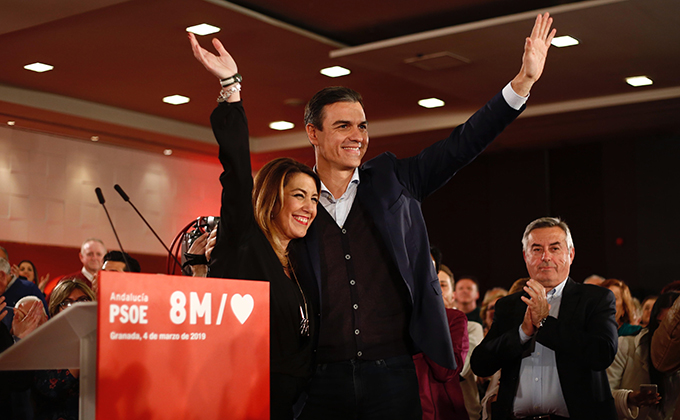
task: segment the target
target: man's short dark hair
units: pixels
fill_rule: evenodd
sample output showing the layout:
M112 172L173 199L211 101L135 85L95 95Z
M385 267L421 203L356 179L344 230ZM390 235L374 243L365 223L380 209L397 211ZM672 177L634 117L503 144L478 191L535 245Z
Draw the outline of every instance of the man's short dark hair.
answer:
M324 116L324 106L339 102L347 102L360 103L363 109L363 100L361 95L352 89L340 86L333 86L322 89L313 96L307 104L305 108L304 119L305 125L311 124L317 129L323 131L322 125Z
M441 270L442 260L443 256L441 251L436 246L432 245L430 249L430 253L435 263L435 266L437 273Z
M103 259L103 262L110 261L126 263L125 272L135 272L137 273L141 272L141 267L137 260L132 257L129 254L114 250L106 253ZM127 258L127 263L125 262Z

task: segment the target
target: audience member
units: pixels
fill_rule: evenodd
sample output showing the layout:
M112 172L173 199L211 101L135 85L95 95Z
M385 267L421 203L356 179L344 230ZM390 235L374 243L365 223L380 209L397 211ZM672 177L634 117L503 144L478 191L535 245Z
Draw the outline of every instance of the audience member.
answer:
M19 340L39 326L47 318L43 316L45 305L44 297L36 285L22 277L14 277L11 273L10 264L6 258L8 253L2 248L0 252L0 290L4 299L4 304L0 318L3 324L2 328L4 339L3 347L10 345L15 341ZM9 393L8 401L0 407L0 417L5 418L31 419L33 415L30 390L22 373L0 375L0 379L14 380L16 383L3 388ZM13 309L6 311L8 307Z
M79 401L79 369L60 369L56 370L41 370L34 373L34 390L33 394L36 401L36 411L35 420L51 420L55 419L74 420L78 419ZM95 294L83 280L76 278L69 278L61 280L51 294L49 309L52 318L77 303L95 301Z
M442 261L443 256L441 251L435 246L431 246L430 249L430 254L434 263L435 269L435 270L438 274L441 269Z
M641 333L635 336L622 336L618 338L619 347L615 360L607 370L610 385L616 401L616 408L620 418L645 420L660 419L671 419L675 408L675 403L680 393L680 371L676 369L665 374L656 369L651 362L650 346L653 335L665 318L670 308L678 296L678 292L668 292L659 297L653 307L648 328L643 329ZM639 388L643 384L653 384L657 386L658 392L646 391Z
M444 301L445 308L451 309L455 308L455 302L454 285L455 283L453 274L451 270L445 264L441 264L438 274L439 281L442 292L442 297Z
M525 277L519 279L514 282L513 283L510 289L508 294L511 295L524 290L524 288L529 280L532 278L528 277Z
M24 338L34 330L48 320L48 316L42 301L38 297L30 295L22 298L15 304L14 311L14 319L12 325L12 333L16 341Z
M482 320L480 316L480 309L477 305L477 301L479 297L478 283L476 279L471 276L463 276L465 277L460 277L456 283L455 296L456 307L460 310L465 313L469 321L477 322L482 325Z
M447 306L453 304L453 275L448 267L442 264L439 273L440 283L442 287L442 295L446 308L446 312L457 368L454 370L445 368L437 364L428 357L422 353L415 354L413 358L418 378L423 420L468 420L468 416L459 377L469 350L467 327L467 317L460 311Z
M486 334L492 323L495 312L495 304L497 300L508 295L508 291L500 287L494 287L486 292L483 299L480 311L480 316L483 322L484 332Z
M651 350L651 357L654 367L661 372L677 372L680 368L680 298L678 298L668 312L665 318L653 334ZM677 398L673 416L673 420L680 420L680 398Z
M107 252L103 259L102 271L132 272L137 273L141 272L141 268L139 262L128 254L117 250L113 250L108 252Z
M28 260L24 260L19 263L18 267L18 271L19 275L25 278L29 281L37 285L41 291L44 291L46 285L49 281L50 275L48 274L42 277L38 277L37 269L32 261Z
M481 401L482 409L482 419L485 420L491 418L491 403L496 402L500 383L501 370L498 370L495 374L488 378L480 378L478 382L480 386L480 392L486 386L483 397ZM514 281L506 296L522 291L530 277L525 277ZM495 304L499 299L494 301L494 313L491 317L487 317L489 321L489 327L485 327L485 336L488 332L493 323L493 319L495 315Z
M583 283L586 284L590 284L600 286L605 280L605 278L598 275L593 274L585 279Z
M635 325L635 308L633 304L632 297L629 289L625 282L617 279L609 279L601 284L601 287L605 287L612 291L616 299L616 320L618 327L618 335L620 336L637 335L643 327Z
M680 280L676 280L668 284L661 290L661 294L672 291L680 291Z
M137 273L141 272L141 268L139 262L128 254L117 250L113 250L106 253L103 259L103 263L100 271L129 272L133 272ZM91 290L97 295L99 288L99 272L92 280Z
M502 368L497 401L491 404L492 418L496 420L546 417L551 419L616 420L616 411L605 371L616 355L617 343L615 298L611 292L599 287L577 283L568 277L575 252L572 236L566 223L557 218L545 217L531 222L525 230L522 240L524 258L530 278L522 293L517 293L501 299L496 303L497 316L488 334L472 354L472 369L480 376L490 376Z
M640 321L639 325L644 328L648 326L650 318L652 308L658 297L657 295L650 295L644 299L641 306L642 306Z
M95 238L88 238L82 243L79 255L79 259L83 266L80 271L68 274L55 279L46 286L45 293L49 296L56 285L63 280L73 278L77 278L83 280L91 289L93 280L98 272L102 267L103 263L103 258L107 251L105 246L102 240Z
M470 420L476 420L480 419L482 410L478 385L478 376L472 371L471 364L471 355L475 348L481 343L484 336L483 326L477 322L468 322L468 329L469 350L461 375L461 387L468 415Z
M32 415L31 410L27 411L26 407L21 403L30 401L30 389L32 382L32 376L29 371L0 371L0 418L5 419L30 419ZM10 331L4 323L0 322L0 354L14 344L15 340ZM4 296L0 296L0 321L8 315ZM13 328L21 334L24 332L20 327L20 316L14 316ZM0 279L0 292L4 291L5 284L3 279Z
M4 291L2 295L5 297L5 302L9 308L13 308L20 299L26 296L36 296L43 304L44 308L48 308L43 294L38 287L38 286L22 277L14 277L11 273L11 266L9 262L7 253L4 248L0 248L0 285L4 284ZM2 321L8 329L11 329L12 322L14 317L14 311L9 311Z

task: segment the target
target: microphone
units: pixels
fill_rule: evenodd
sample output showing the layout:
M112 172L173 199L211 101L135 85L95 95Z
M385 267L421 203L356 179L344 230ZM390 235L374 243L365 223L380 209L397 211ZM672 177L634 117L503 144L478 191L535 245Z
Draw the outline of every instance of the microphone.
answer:
M117 242L122 253L125 264L129 272L130 266L127 259L126 254L118 237L117 232L110 217L109 213L105 205L105 200L101 188L97 187L95 190L99 203L103 206L111 227L115 236Z
M114 187L115 190L120 194L124 201L129 202L130 202L129 196L125 193L123 189L117 184L115 184ZM132 204L131 202L130 204Z
M117 191L124 201L128 202L143 221L155 236L164 248L168 253L169 257L172 257L177 264L185 275L191 276L192 274L184 269L181 264L178 260L176 256L172 254L170 250L151 226L144 217L130 200L130 198L118 184L114 184L114 189Z

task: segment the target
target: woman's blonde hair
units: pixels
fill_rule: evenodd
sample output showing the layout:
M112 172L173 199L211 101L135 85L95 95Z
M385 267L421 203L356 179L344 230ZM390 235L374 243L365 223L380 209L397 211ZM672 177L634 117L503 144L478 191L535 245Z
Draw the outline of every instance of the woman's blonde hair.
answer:
M494 287L486 292L483 299L480 310L480 316L485 327L490 329L490 325L486 325L486 313L488 309L489 304L496 299L504 297L508 295L508 291L506 289L499 287Z
M625 323L634 324L636 318L635 315L635 308L631 294L629 288L624 281L616 279L608 279L603 282L600 286L606 288L610 288L611 286L615 286L619 288L621 292L621 296L623 301L623 308L624 312L622 316L618 319L616 321L621 324Z
M69 278L61 281L54 288L50 296L48 308L49 309L50 317L54 317L59 312L61 303L68 298L68 297L75 289L79 289L94 302L96 300L96 296L90 287L83 281L77 278Z
M318 192L321 188L320 178L309 166L289 158L278 158L269 162L259 171L254 180L254 186L252 196L252 203L256 222L269 241L276 253L281 263L284 267L288 265L288 257L287 250L283 248L279 238L274 233L273 220L281 209L284 198L284 188L294 174L301 173L311 176L314 181Z

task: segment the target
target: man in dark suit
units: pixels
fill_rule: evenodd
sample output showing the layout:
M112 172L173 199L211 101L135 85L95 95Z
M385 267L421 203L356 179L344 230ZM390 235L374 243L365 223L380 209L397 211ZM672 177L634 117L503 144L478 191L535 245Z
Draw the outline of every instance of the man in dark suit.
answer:
M480 376L490 376L501 368L500 387L497 400L492 406L492 419L596 419L613 420L617 418L614 402L607 379L606 369L613 361L617 351L617 325L615 321L615 298L609 290L596 286L576 283L568 277L575 251L569 227L561 219L546 217L535 220L527 226L522 240L524 258L530 278L523 291L506 297L496 303L494 321L490 331L473 353L471 361L473 371Z
M438 279L430 258L428 236L420 206L422 200L447 182L457 171L475 158L523 109L531 87L540 77L555 29L551 30L552 18L547 14L538 16L532 34L526 39L521 71L504 89L447 138L427 148L415 157L400 160L388 152L360 165L368 145L368 129L361 96L351 89L336 87L323 89L310 100L304 113L308 137L315 150L316 170L322 182L318 214L307 235L293 250L295 268L312 299L320 325L316 357L318 367L309 387L308 398L300 419L320 419L383 418L416 419L421 417L417 380L411 355L422 351L437 364L452 369L456 367Z

